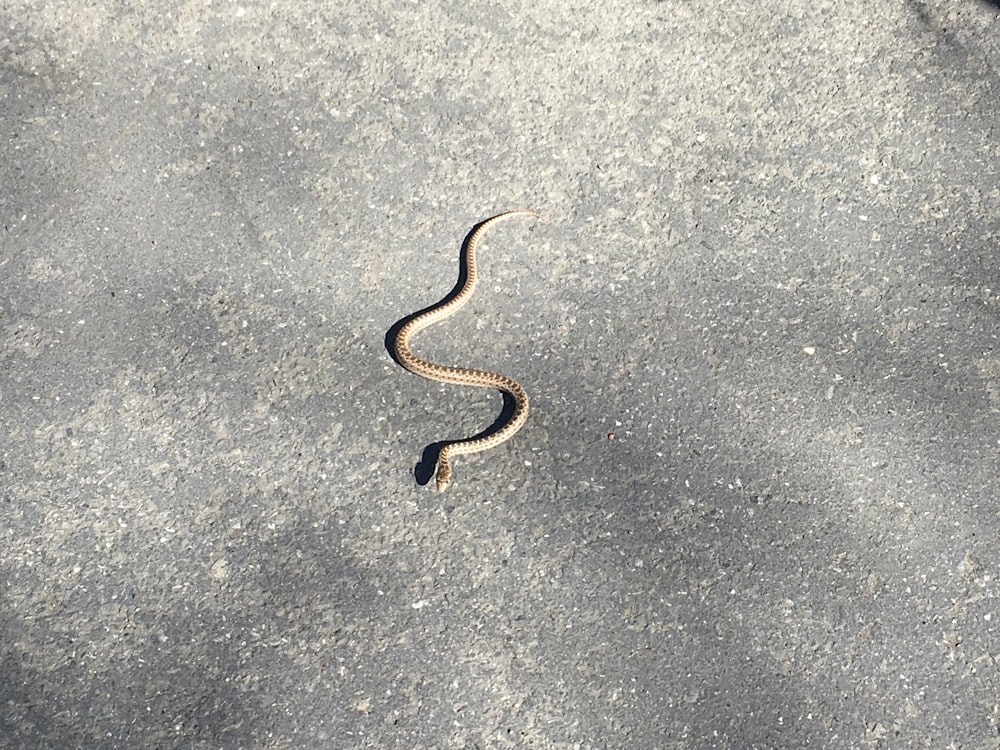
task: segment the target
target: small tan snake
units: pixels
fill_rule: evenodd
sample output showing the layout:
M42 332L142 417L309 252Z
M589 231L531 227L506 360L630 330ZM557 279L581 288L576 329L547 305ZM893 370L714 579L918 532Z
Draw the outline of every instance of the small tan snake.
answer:
M508 376L481 370L446 366L420 359L409 349L409 342L413 335L433 324L449 317L466 304L473 295L477 281L476 252L480 239L487 228L500 219L518 215L527 215L541 218L536 212L526 209L519 209L499 214L480 223L469 237L464 250L464 260L467 271L466 281L457 294L451 299L414 318L401 328L395 339L394 346L399 362L411 372L431 380L446 383L494 388L511 395L515 404L514 413L498 431L480 438L448 442L441 448L438 458L436 480L438 492L443 492L450 484L452 477L451 458L458 455L478 453L500 445L517 433L526 422L529 411L529 396L518 382Z

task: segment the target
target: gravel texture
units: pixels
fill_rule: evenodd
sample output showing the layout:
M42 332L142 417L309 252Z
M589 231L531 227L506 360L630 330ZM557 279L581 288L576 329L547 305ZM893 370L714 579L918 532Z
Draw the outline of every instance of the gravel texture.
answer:
M1000 273L1000 6L974 0L571 2L166 2L157 4L14 0L0 4L0 741L0 748L556 748L1000 749ZM524 431L496 451L456 460L454 486L439 496L419 466L428 443L475 434L500 413L498 394L430 383L398 368L385 348L392 325L453 287L461 241L477 221L514 207L533 207L549 219L514 218L491 229L482 254L483 284L466 310L414 341L422 357L510 373L530 391L534 411Z

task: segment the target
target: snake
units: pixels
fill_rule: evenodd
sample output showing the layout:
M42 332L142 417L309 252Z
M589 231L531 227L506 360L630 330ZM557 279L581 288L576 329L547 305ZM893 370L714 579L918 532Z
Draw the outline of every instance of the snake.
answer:
M538 213L528 209L516 209L493 216L476 225L465 244L461 260L466 270L464 283L455 295L447 297L438 304L408 321L399 331L395 339L394 347L399 363L412 373L436 382L496 389L511 396L515 406L514 411L498 430L482 437L450 441L441 446L437 459L436 482L438 492L446 491L454 476L450 460L456 456L478 453L498 446L513 437L526 423L529 412L529 398L524 388L513 378L497 373L476 369L449 366L430 362L415 355L409 345L411 338L420 331L453 315L472 298L478 279L476 253L485 230L498 221L512 216L525 215L542 218Z

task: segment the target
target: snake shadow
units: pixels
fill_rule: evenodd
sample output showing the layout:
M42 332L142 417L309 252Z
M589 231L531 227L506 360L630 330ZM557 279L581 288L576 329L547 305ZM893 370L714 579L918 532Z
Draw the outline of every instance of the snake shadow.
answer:
M410 321L431 310L451 302L461 291L468 279L469 270L467 259L467 250L473 236L489 218L474 225L467 234L461 245L459 257L459 271L458 280L450 292L438 302L409 314L392 325L386 332L384 339L384 345L387 352L397 365L404 367L396 350L396 341L400 332ZM421 458L414 467L414 476L417 483L422 486L430 482L434 474L440 453L445 445L456 442L452 440L442 440L427 445L423 451ZM503 397L503 407L498 417L489 427L477 434L457 442L467 442L487 437L499 431L513 415L517 405L513 397L499 390Z
M513 417L516 407L516 400L507 393L501 391L503 398L503 406L499 415L491 425L482 431L472 436L458 440L447 440L437 441L426 446L423 451L421 458L414 466L414 477L417 483L422 486L428 484L434 476L440 452L445 445L469 442L488 437L497 432Z

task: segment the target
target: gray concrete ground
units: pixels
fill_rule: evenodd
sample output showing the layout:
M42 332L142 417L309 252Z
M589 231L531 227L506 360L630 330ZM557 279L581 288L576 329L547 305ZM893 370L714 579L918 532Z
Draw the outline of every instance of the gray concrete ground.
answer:
M572 2L172 2L153 5L14 0L0 5L0 428L0 746L7 748L1000 748L1000 479L1000 273L996 257L1000 225L1000 10L976 0ZM476 433L500 412L498 394L429 383L398 368L384 348L390 326L452 288L462 238L479 219L523 205L546 213L549 222L515 219L491 229L483 256L484 284L464 313L415 341L424 357L509 372L530 390L534 411L525 429L501 449L457 461L455 485L443 496L414 478L426 444Z

